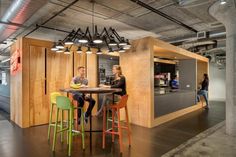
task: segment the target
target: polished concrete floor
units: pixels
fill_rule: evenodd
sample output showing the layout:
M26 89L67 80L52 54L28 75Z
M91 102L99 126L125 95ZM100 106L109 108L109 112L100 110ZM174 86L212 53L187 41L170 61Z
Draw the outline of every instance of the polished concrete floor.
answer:
M226 134L225 121L222 122L201 133L174 149L162 156L164 157L236 157L236 137L230 136Z
M150 129L145 128L133 125L131 125L132 131L132 145L129 149L125 133L124 136L124 152L122 156L127 157L157 157L162 155L183 143L205 130L221 122L225 119L225 106L223 102L211 102L211 110L199 110L186 115L157 127ZM51 153L51 142L48 143L47 138L47 125L34 127L26 129L21 129L13 124L6 120L2 120L0 123L0 157L65 157L67 154L67 150L66 143L62 143L58 142L55 153ZM92 151L89 147L89 134L86 134L86 148L84 152L81 148L81 137L74 137L72 156L97 157L121 156L119 153L118 140L116 139L114 144L111 143L111 137L107 136L106 150L102 150L102 137L101 133L93 133ZM100 129L102 126L101 119L94 118L94 129Z
M1 109L0 110L0 121L3 120L9 120L10 118L9 112L8 114L6 111L5 111Z

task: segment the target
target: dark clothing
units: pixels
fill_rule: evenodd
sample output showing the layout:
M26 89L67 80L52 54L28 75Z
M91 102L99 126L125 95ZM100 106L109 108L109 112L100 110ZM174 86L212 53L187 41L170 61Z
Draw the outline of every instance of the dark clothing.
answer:
M79 83L84 85L88 85L88 80L86 78L82 78L78 76L76 76L71 80L75 83L73 84L79 84Z
M205 90L208 91L209 81L208 79L204 79L201 85L201 90Z
M81 107L85 106L84 105L84 101L88 101L89 103L89 107L88 107L86 112L85 115L87 117L89 117L91 114L93 108L96 102L92 97L92 99L89 97L85 97L85 95L81 93L77 92L75 92L73 96L73 99L77 101L78 102L78 106ZM82 78L78 76L77 76L72 79L74 80L72 80L74 84L79 84L79 83L84 85L88 85L88 80L86 78ZM78 119L80 119L81 115L81 111L82 110L78 109Z
M177 80L176 79L172 79L174 80L171 80L169 84L172 90L173 89L179 89L179 84Z
M88 85L88 81L87 78L82 78L78 76L75 76L72 80L73 83L75 84ZM73 94L77 94L83 96L83 94L82 93L74 92L73 93Z
M89 108L88 106L86 113L85 113L86 115L84 116L88 117L90 116L93 108L96 102L95 101L92 97L92 99L89 97L82 96L81 94L74 94L73 99L76 100L77 100L78 104L79 107L83 107L84 105L84 101L88 101L89 103ZM81 116L81 110L78 109L78 120Z
M197 97L198 102L200 102L200 96L203 96L205 100L207 107L209 107L208 96L208 91L204 90L200 90L199 92L198 90Z
M126 80L124 76L120 76L120 79L114 80L112 83L111 88L121 88L122 90L121 92L117 92L113 94L122 95L120 96L126 95Z

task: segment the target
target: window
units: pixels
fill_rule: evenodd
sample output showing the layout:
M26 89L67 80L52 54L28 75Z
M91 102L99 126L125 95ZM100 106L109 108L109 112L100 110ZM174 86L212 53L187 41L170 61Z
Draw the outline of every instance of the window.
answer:
M7 85L7 81L6 76L7 78L6 74L7 73L3 71L2 74L2 83L0 84L5 85Z

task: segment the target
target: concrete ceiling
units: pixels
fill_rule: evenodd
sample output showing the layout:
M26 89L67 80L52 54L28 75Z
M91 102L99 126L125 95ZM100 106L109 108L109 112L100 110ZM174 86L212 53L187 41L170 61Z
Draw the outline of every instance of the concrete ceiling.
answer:
M168 41L191 36L195 36L196 34L181 26L163 17L144 8L129 0L95 0L95 15L94 22L101 29L104 27L114 27L120 35L132 40L148 36L153 36ZM216 0L140 0L143 2L176 19L198 31L211 31L224 29L221 24L208 14L208 7L213 4ZM53 27L69 31L76 28L80 27L85 29L87 26L91 26L92 16L92 3L88 0L81 0L55 18L48 22L45 26ZM38 11L31 16L24 24L28 28L19 28L11 37L23 36L31 30L35 28L35 24L40 24L52 16L57 12L73 1L74 0L49 0L47 4L42 6ZM66 33L63 33L45 29L41 28L27 36L29 37L50 40L55 41L66 36ZM5 9L14 1L12 0L4 0L0 2L1 6L0 17L4 14ZM0 45L0 50L4 49L5 45Z

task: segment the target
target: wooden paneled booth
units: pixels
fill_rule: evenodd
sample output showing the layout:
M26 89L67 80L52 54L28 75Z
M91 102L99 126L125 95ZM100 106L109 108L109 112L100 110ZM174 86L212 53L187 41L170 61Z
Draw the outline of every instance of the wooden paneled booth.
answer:
M78 66L81 65L85 66L89 72L87 76L90 86L97 86L97 57L94 53L88 56L84 53L80 55L72 51L70 55L66 55L63 53L55 53L50 50L53 43L48 41L39 40L27 38L19 38L16 42L11 48L11 62L15 62L13 57L16 52L19 53L18 65L18 69L15 69L14 73L11 74L10 104L11 112L11 120L21 127L24 128L32 126L44 124L48 123L49 115L49 97L51 92L59 91L60 88L68 87L72 77L76 75Z

